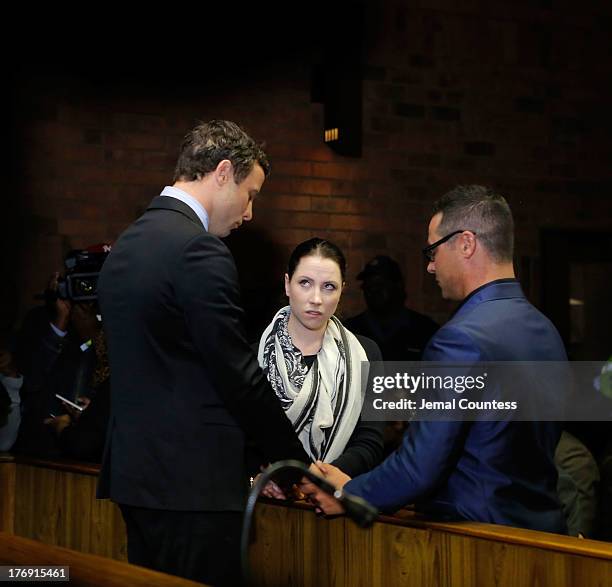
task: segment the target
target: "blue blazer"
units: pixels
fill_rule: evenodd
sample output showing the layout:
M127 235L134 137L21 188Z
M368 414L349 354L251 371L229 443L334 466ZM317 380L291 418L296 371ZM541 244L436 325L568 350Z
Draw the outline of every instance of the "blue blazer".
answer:
M557 472L553 460L553 455L561 433L562 422L440 422L421 421L412 423L406 431L400 448L375 469L350 481L345 487L346 491L362 497L383 511L393 511L407 504L415 504L417 508L434 514L560 533L566 533L566 525L556 493ZM563 361L567 359L563 343L556 329L549 320L527 301L518 282L514 280L498 280L481 287L468 297L449 321L433 336L424 352L424 361Z

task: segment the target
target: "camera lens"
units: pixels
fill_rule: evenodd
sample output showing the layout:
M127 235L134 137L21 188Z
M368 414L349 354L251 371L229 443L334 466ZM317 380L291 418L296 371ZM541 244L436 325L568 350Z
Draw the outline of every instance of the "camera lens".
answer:
M95 291L94 283L92 281L84 280L78 280L77 287L81 295L92 295Z

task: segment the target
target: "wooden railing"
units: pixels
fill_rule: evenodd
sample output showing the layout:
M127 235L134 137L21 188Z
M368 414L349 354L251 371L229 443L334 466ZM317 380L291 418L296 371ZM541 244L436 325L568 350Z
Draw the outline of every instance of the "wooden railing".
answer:
M59 547L53 546L0 531L0 565L13 566L57 566L68 567L69 580L68 584L72 586L105 587L202 587L202 584L146 569L125 563L98 556L90 555Z
M612 544L502 526L469 522L440 523L428 521L407 510L393 516L381 516L370 530L364 531L344 517L329 520L318 518L309 505L301 503L288 504L262 500L257 507L250 556L253 575L258 585L275 586L425 586L542 586L563 587L612 585ZM119 508L108 500L95 500L98 467L74 463L7 458L0 458L0 529L45 543L121 560L126 560L125 531Z
M296 504L289 506L268 504L258 506L255 541L251 548L254 573L259 585L348 586L480 586L513 587L546 586L557 587L612 586L612 544L502 526L469 522L461 523L434 523L421 519L406 511L394 516L381 516L370 530L364 531L344 517L325 521L316 517L309 508Z

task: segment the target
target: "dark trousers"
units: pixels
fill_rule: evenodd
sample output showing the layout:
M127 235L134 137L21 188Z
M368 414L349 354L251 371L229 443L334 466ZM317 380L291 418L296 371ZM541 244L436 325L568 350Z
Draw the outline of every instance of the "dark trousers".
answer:
M120 504L127 531L128 560L130 563L212 585L241 585L240 542L242 519L242 512L212 512L172 511L148 509Z

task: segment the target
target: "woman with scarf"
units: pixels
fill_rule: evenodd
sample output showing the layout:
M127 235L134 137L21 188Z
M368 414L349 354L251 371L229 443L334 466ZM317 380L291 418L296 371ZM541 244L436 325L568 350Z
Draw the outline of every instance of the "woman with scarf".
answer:
M304 447L314 462L319 461L333 464L352 477L370 470L381 461L383 454L382 423L362 421L363 391L361 381L361 361L382 361L379 347L370 339L355 335L346 329L334 314L338 305L345 282L346 260L337 245L320 238L313 238L298 245L291 255L285 277L285 291L290 304L280 309L262 335L259 345L258 359ZM274 484L270 484L263 493L271 497L283 497Z

